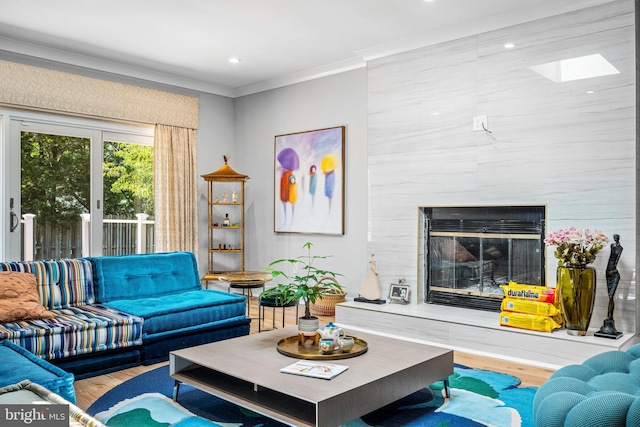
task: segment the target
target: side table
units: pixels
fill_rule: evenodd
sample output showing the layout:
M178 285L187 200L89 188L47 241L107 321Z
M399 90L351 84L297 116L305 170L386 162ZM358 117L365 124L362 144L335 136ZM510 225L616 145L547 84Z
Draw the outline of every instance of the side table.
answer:
M242 293L246 298L246 315L250 318L250 299L252 289L257 289L261 288L263 292L265 288L265 283L273 279L271 274L266 272L248 271L237 271L235 272L227 272L221 273L218 277L219 280L228 284L228 292L231 292L231 289L242 289Z
M262 332L262 322L264 322L265 317L264 313L266 308L268 307L272 308L272 329L276 329L275 322L275 308L282 308L282 327L285 328L285 310L287 307L291 307L295 306L296 312L296 323L297 325L299 300L292 301L286 304L278 304L274 298L266 298L260 297L258 301L259 317L258 322L259 331L257 332Z

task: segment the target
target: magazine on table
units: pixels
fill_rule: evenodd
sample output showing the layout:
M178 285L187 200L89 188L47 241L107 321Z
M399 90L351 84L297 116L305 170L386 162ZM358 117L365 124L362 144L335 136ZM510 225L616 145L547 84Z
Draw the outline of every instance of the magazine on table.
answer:
M300 360L286 367L280 369L281 372L286 373L306 376L324 379L331 379L348 369L348 366L329 363L311 360Z

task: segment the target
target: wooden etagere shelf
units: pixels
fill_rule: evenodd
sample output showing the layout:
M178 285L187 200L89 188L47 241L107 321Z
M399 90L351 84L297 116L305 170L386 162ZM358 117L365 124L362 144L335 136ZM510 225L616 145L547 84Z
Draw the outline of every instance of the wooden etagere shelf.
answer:
M208 229L208 272L201 279L208 287L208 281L217 281L222 273L233 271L244 271L244 255L245 251L244 234L244 203L245 197L244 184L250 178L246 175L238 173L228 166L226 156L225 163L219 170L202 176L208 185L208 215L207 219ZM229 225L225 225L225 218L228 218Z

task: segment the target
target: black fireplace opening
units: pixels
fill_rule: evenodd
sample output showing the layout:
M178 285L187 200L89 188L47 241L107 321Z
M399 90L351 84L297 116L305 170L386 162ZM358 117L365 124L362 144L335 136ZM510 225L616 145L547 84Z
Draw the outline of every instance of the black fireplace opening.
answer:
M424 257L425 302L444 305L499 312L504 293L501 287L511 281L526 284L545 285L545 252L544 247L545 225L545 206L461 206L457 207L420 207L424 233Z

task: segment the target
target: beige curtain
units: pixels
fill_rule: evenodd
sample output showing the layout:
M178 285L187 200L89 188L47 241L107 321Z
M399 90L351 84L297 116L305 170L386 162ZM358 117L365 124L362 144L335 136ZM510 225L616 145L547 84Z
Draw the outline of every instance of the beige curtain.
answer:
M0 104L12 106L25 107L47 111L61 111L90 117L107 118L137 122L178 126L194 129L198 128L199 98L193 97L98 79L32 66L0 60Z
M196 147L196 131L192 129L162 125L156 125L154 137L154 181L155 203L155 252L180 250L197 253L198 242Z

